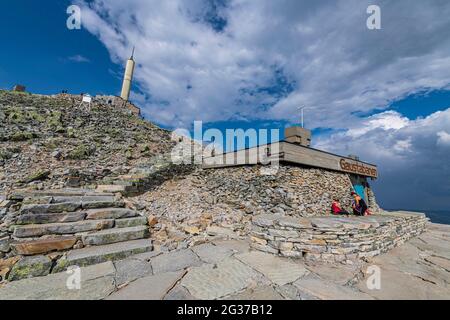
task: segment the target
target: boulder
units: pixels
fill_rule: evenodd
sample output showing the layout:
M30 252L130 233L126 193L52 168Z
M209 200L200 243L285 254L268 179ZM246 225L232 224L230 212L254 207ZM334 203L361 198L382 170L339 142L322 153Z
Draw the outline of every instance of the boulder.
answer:
M10 273L8 277L8 281L13 281L33 277L44 276L49 274L52 266L52 261L48 257L41 255L37 256L25 257L15 264Z

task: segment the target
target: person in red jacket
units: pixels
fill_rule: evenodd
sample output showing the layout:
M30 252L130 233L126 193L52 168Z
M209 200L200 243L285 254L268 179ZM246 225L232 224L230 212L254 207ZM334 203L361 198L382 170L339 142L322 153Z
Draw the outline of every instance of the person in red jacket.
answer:
M333 214L338 215L350 215L350 213L342 209L340 203L338 199L334 199L332 203L332 207L331 207Z

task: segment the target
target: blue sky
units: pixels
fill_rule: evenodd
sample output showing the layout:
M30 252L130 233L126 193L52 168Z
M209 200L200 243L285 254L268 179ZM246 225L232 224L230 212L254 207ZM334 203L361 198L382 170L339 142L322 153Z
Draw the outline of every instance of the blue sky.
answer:
M313 142L315 147L342 154L357 153L362 159L379 164L382 178L374 184L381 203L387 207L450 209L450 169L448 164L450 140L450 42L448 38L450 5L440 0L430 0L428 5L402 0L393 3L385 0L375 1L382 9L382 30L370 31L365 26L367 1L298 1L290 0L253 2L244 0L203 0L163 2L138 0L124 1L18 1L0 3L0 10L6 14L0 20L2 43L7 44L0 52L0 88L10 88L17 83L24 84L30 92L48 94L57 93L65 89L72 93L119 94L124 62L135 44L137 65L132 100L142 108L147 119L167 128L191 128L194 120L203 120L206 128L230 129L235 128L280 128L299 121L298 105L307 105L305 124L314 131ZM73 2L82 8L82 30L68 30L66 9Z
M66 10L71 1L53 1L49 0L39 1L20 1L0 2L1 12L5 13L0 21L1 37L7 46L0 50L0 58L4 63L0 63L0 88L9 88L18 83L24 83L30 92L49 94L57 93L65 89L75 93L85 92L98 93L117 93L120 89L122 66L112 63L108 52L104 45L94 36L85 30L70 30L66 28L66 21L68 17ZM78 56L88 58L88 62L79 62L69 59Z

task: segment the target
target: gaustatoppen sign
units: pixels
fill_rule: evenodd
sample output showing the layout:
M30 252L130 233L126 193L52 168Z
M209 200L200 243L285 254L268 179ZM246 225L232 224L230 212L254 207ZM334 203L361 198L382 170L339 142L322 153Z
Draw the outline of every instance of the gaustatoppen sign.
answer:
M365 165L359 162L360 163L353 163L346 159L341 159L340 161L340 165L341 169L347 172L353 173L367 176L376 177L378 176L377 169L376 169L372 167L365 166Z

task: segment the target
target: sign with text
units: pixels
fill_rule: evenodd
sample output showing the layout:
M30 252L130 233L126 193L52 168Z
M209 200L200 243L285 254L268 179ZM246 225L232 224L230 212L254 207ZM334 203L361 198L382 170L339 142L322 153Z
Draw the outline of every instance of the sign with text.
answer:
M359 162L350 162L350 160L346 159L341 159L340 161L340 165L341 169L347 172L348 172L360 175L368 176L376 178L378 175L377 169L372 167L367 166Z

